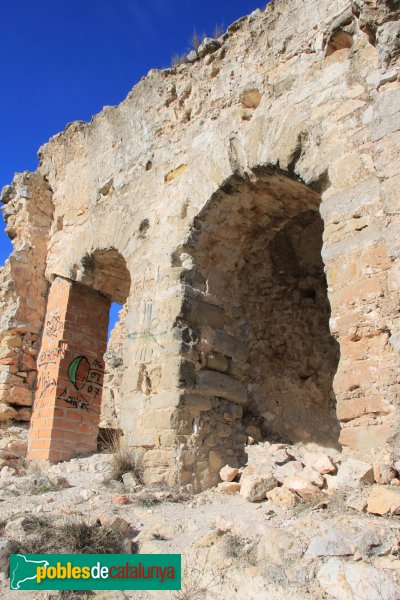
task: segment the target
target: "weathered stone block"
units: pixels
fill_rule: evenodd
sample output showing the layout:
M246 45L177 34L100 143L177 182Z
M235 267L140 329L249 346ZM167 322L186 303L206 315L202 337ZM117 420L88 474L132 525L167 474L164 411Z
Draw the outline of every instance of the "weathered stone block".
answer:
M208 394L213 396L225 398L227 400L240 404L244 404L247 400L247 390L243 384L229 376L218 372L205 369L202 369L197 375L197 384L198 388L201 393Z

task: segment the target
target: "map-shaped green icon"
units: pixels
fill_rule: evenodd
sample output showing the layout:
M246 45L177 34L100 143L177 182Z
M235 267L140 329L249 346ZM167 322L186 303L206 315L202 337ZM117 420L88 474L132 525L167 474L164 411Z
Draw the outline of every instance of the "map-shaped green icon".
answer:
M31 560L20 554L11 555L10 570L10 590L17 590L24 589L24 583L31 580L36 580L37 574L36 572L38 567L48 567L50 563L45 560Z

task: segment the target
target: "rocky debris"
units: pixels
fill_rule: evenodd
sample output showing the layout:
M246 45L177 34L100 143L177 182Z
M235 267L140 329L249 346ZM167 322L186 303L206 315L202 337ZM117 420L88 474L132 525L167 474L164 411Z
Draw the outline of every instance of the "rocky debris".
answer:
M371 491L368 497L367 506L367 511L370 513L380 515L387 515L389 514L396 515L400 514L400 489L380 486L375 486Z
M240 491L241 485L239 482L228 481L224 481L220 483L219 483L217 488L219 492L226 494L233 494Z
M338 488L358 488L363 484L370 484L374 483L374 472L371 464L355 459L350 458L344 461L343 461L338 470L336 481Z
M145 528L139 533L135 539L135 542L141 542L153 540L159 540L164 541L173 539L176 534L176 529L170 524L164 521L160 521L149 526Z
M324 590L332 597L338 600L395 600L400 597L400 588L389 574L361 563L348 562L338 558L331 558L327 563L320 568L317 574L317 579Z
M292 509L300 500L299 496L298 496L293 492L291 490L284 487L276 487L267 493L267 497L275 506L283 508Z
M207 548L217 543L226 532L226 530L220 529L215 529L204 534L195 544L196 547L201 548Z
M291 461L291 457L287 454L286 448L279 448L274 452L272 454L272 459L275 464L279 467L284 465L290 461Z
M251 502L257 502L266 498L268 492L277 486L277 480L269 473L264 474L259 474L249 475L245 477L242 474L240 493L245 499Z
M129 496L125 494L120 494L112 496L112 499L113 503L119 505L123 505L130 504L131 502L131 500Z
M323 476L320 472L313 469L312 467L306 466L302 471L300 475L303 478L310 482L312 484L319 488L322 488L324 484L325 480Z
M306 452L302 458L302 463L306 466L321 474L331 474L336 472L336 468L328 456L322 453L310 452Z
M118 528L119 531L124 532L126 536L127 536L133 533L137 533L130 522L125 519L120 517L113 514L101 514L96 518L96 522L102 525L106 525L110 528Z
M304 556L307 558L315 558L325 556L346 556L353 555L355 550L354 545L354 537L349 532L338 529L334 529L323 535L314 537L311 541Z
M16 475L17 474L17 470L14 468L13 468L6 465L2 467L0 471L0 477L3 479L7 479L12 477Z
M358 511L360 512L364 512L367 506L367 499L364 497L360 495L356 495L348 498L346 503L348 507Z
M9 575L9 570L10 554L14 553L17 549L17 545L14 541L8 540L0 540L0 581L5 582Z
M274 474L275 478L282 484L286 478L293 475L297 475L301 473L303 469L303 464L299 461L293 461L293 460L275 469Z
M311 483L300 475L294 475L287 477L284 481L283 486L293 492L297 494L301 498L306 501L315 501L321 498L321 492L319 488Z
M373 466L374 476L376 482L383 485L391 483L393 479L396 479L397 475L397 471L393 465L387 464L379 464L375 463Z
M280 566L286 563L288 558L300 553L298 546L296 537L291 533L283 529L273 528L269 528L263 535L260 540L257 547L257 558L259 562L264 563L265 562Z
M28 515L25 515L9 521L4 528L5 535L12 539L17 539L21 540L25 538L28 533L32 522L32 518Z
M312 510L298 493L278 483L268 470L274 466L269 452L265 461L252 464L251 459L243 472L242 481L260 478L263 468L268 469L267 480L275 486L266 493L266 504L249 503L241 494L215 493L231 486L237 491L242 484L235 481L223 481L215 488L196 496L186 505L168 502L173 491L151 487L143 490L154 497L151 504L115 504L115 496L132 497L121 492L126 485L121 482L109 482L105 485L91 485L102 474L88 470L93 458L81 459L80 469L68 475L68 480L74 487L43 494L37 504L38 495L30 496L32 485L26 483L33 477L44 477L40 474L21 477L12 477L10 481L23 483L33 513L39 517L52 510L57 517L73 516L77 511L86 513L91 521L95 506L95 523L122 532L127 551L161 553L178 551L194 557L199 569L217 568L226 573L221 589L221 597L235 597L229 586L234 582L235 572L246 582L251 574L252 597L241 587L237 593L240 598L270 597L279 600L285 600L289 592L296 597L321 598L321 586L328 597L360 600L355 591L360 575L349 571L349 565L359 565L364 568L365 581L384 583L384 593L390 593L390 580L395 586L396 560L398 549L398 530L394 519L388 520L346 511L342 502L347 493L340 490L337 503L333 497L328 501L323 490L296 474L288 477L301 477L304 486L312 486L312 492L325 499ZM18 513L10 517L1 535L20 541L29 536L30 515ZM367 491L384 490L399 492L397 488L375 484L372 488L361 485L358 489L349 488L351 495L346 501L363 498ZM322 475L310 467L301 465L301 472L317 477L337 477L329 474ZM333 559L339 560L340 569L322 570ZM51 473L51 479L62 478L68 463L64 463L57 474ZM24 495L10 497L10 503L25 502ZM90 496L77 508L77 500L85 491ZM275 469L287 469L289 465L299 461L293 460ZM348 591L348 596L341 595L342 588ZM274 447L275 452L282 458L280 449ZM293 458L289 447L285 450Z
M220 476L222 481L225 482L229 482L233 481L238 474L239 473L239 469L225 465L220 471Z
M141 485L139 481L135 476L133 473L129 472L122 475L122 480L125 487L129 490L133 490L139 486Z

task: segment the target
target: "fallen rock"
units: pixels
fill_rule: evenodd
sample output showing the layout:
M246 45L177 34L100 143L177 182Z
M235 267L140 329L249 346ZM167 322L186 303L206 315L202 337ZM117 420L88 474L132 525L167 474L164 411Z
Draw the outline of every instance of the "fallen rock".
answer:
M306 479L299 475L295 475L289 477L284 480L283 486L294 492L300 496L303 500L310 501L316 500L321 498L321 492L318 487L312 484Z
M15 476L17 473L16 469L13 468L8 466L3 466L0 472L0 477L4 479L7 479Z
M276 487L267 493L267 498L274 504L278 507L292 509L299 501L299 497L289 489L282 487Z
M106 525L110 528L118 528L118 530L122 532L126 535L128 535L134 531L132 525L126 520L116 515L102 514L97 517L96 521L103 526Z
M324 535L314 537L311 541L304 556L307 558L315 558L323 556L345 556L352 555L355 549L353 541L354 537L353 535L340 529L333 529Z
M284 465L290 461L292 461L292 457L288 455L285 448L281 449L280 449L273 453L272 459L275 464L279 466L283 466Z
M133 490L135 487L141 483L138 480L132 472L128 472L122 475L122 480L125 487L130 490Z
M124 494L120 494L112 497L112 501L116 504L121 505L130 504L131 502L131 500L129 496Z
M217 485L218 486L217 490L222 493L227 494L232 494L236 493L240 491L241 485L239 482L228 481L224 481Z
M232 482L239 472L239 469L225 465L220 471L220 476L222 481L225 482Z
M0 540L0 581L5 582L9 575L9 568L10 554L14 553L18 550L18 546L15 541L9 540Z
M4 533L11 538L17 539L21 539L25 538L29 529L32 524L32 518L28 516L23 516L8 521L4 529Z
M375 463L373 466L374 473L374 477L376 482L382 485L390 484L393 479L397 477L397 472L392 465L384 464L379 464Z
M305 466L317 471L321 474L328 474L335 473L336 469L329 457L322 453L316 452L306 452L301 460Z
M381 515L393 514L395 515L400 514L400 490L392 487L375 487L370 493L368 497L367 510L369 513Z
M326 492L330 495L335 494L338 490L338 486L337 477L336 475L332 475L326 474L324 476L326 487Z
M319 488L322 488L325 480L323 475L319 472L312 468L313 467L305 466L300 475L311 483Z
M221 529L217 529L208 532L201 537L196 543L195 546L200 548L204 548L209 547L213 545L219 541L222 536L227 532Z
M150 525L140 532L135 541L141 541L157 540L164 541L169 540L174 538L175 532L175 528L171 524L161 521Z
M292 556L300 551L299 550L296 544L297 538L292 534L282 529L274 528L270 528L264 533L259 542L257 548L257 560L261 563L271 563L280 566L286 563L289 556Z
M348 498L346 503L348 507L352 508L360 512L364 512L367 506L367 499L361 496L357 495L356 496L352 496Z
M337 484L339 489L352 488L358 488L363 484L370 484L374 483L374 474L372 465L358 460L349 458L340 465L337 475Z
M256 502L265 499L268 492L278 485L275 478L270 474L263 475L259 474L255 474L242 478L241 484L240 494L250 502Z
M288 462L282 466L277 467L274 472L275 477L281 484L288 476L300 474L303 469L303 464L299 461L295 461L291 460L293 461Z
M355 536L355 544L356 550L363 559L366 559L374 555L387 554L390 552L392 546L395 542L388 533L384 534L384 540L375 529L366 529Z
M332 558L317 572L317 578L321 586L329 595L337 600L395 600L400 598L400 588L387 573L361 563L349 562L336 558Z

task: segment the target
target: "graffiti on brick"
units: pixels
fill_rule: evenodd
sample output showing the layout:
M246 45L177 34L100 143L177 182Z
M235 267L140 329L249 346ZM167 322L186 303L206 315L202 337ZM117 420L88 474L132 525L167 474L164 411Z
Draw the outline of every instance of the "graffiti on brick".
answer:
M53 348L49 350L41 352L38 359L37 363L39 367L50 364L56 364L58 359L64 359L65 353L68 349L68 343L62 340L59 340L57 348Z
M78 356L72 360L68 368L68 375L70 380L74 386L77 390L81 390L85 385L87 381L89 374L90 368L90 364L86 356Z
M55 309L49 316L46 320L44 331L45 335L51 338L55 338L59 336L63 329L63 324L59 310Z
M42 372L38 379L37 384L37 389L39 393L39 398L43 398L43 397L48 390L53 388L56 387L56 379L49 374L48 371L44 371L46 372Z
M71 405L71 407L78 409L83 409L89 412L89 400L81 394L70 395L67 388L65 388L61 394L56 399L61 400Z
M67 371L69 380L72 384L74 389L70 390L68 386L56 398L68 403L72 408L83 409L89 411L91 401L98 397L101 391L104 371L104 363L96 359L90 362L86 355L78 355L70 362Z

